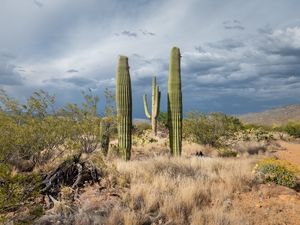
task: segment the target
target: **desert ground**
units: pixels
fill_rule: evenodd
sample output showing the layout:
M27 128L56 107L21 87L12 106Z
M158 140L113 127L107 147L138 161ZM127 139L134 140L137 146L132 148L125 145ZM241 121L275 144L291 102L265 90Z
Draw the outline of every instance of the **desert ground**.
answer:
M170 157L167 143L167 136L159 132L158 137L153 136L147 129L142 135L133 137L134 142L131 161L126 162L116 157L113 147L116 141L112 141L107 158L103 156L99 149L90 154L83 154L80 160L87 161L91 160L101 171L99 182L86 182L82 187L74 188L67 185L62 186L56 195L41 195L36 199L30 201L42 203L44 210L42 215L28 220L28 224L107 224L111 225L120 224L132 225L137 224L194 224L209 224L230 225L251 224L273 225L286 224L295 225L300 224L300 199L299 186L293 189L272 183L261 183L256 180L253 170L258 160L274 156L291 162L299 167L299 154L300 144L294 141L273 140L269 142L253 143L239 143L239 149L249 149L267 147L266 151L256 154L242 154L235 157L220 157L216 148L192 143L184 142L182 157ZM11 212L2 217L7 219L4 224L19 224L12 221L21 221L28 216L28 206ZM61 157L36 169L50 171L58 167L63 161ZM204 156L195 156L200 150Z

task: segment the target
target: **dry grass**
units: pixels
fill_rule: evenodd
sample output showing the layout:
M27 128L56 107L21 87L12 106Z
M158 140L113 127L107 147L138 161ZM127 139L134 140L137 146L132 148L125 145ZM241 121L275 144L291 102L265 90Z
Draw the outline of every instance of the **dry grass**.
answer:
M215 157L218 156L218 152L216 148L209 146L201 145L196 143L192 143L184 141L183 143L182 150L182 155L185 156L189 156L197 154L195 153L201 151L204 155L205 156Z
M137 161L125 162L117 161L117 168L122 175L130 176L130 189L124 203L125 206L122 212L118 211L118 216L123 215L123 219L124 224L142 224L148 220L152 222L161 222L167 224L239 224L245 219L239 211L240 210L231 208L231 201L235 193L242 192L250 188L253 178L251 171L252 167L252 159L241 159L195 158L174 158L158 157L144 161ZM109 220L114 223L115 214L111 213Z
M59 199L56 205L52 210L48 210L45 216L36 224L42 224L46 221L63 221L63 224L88 225L92 224L121 225L154 225L158 224L171 225L222 225L261 224L260 217L265 215L256 208L256 202L261 196L255 196L256 191L250 191L255 184L252 171L255 163L263 155L257 155L252 152L258 153L260 148L265 148L269 150L270 146L265 143L241 142L235 150L239 152L242 157L234 158L221 158L215 157L218 153L216 149L191 143L183 143L183 157L170 157L166 140L158 138L155 142L140 144L133 147L132 160L128 162L118 160L115 156L109 157L103 161L101 152L97 151L89 155L83 155L82 158L90 160L103 171L103 178L100 185L87 185L79 194L73 203L69 204L66 197ZM200 157L192 156L199 151L203 152L206 157ZM266 224L274 224L269 223L274 216L268 216ZM249 195L249 200L242 199ZM249 206L244 204L249 201ZM261 216L252 216L257 214Z
M116 159L106 162L105 175L99 185L86 185L73 202L69 203L70 189L64 188L61 194L61 198L57 200L53 208L49 210L36 224L54 224L57 220L66 225L156 225L160 224L169 225L235 225L246 224L250 225L259 224L265 225L286 224L296 224L298 217L300 197L295 191L288 189L291 194L286 194L287 189L281 190L271 199L268 185L260 186L255 183L252 171L255 163L260 156L242 157L238 158L180 157L157 156L150 158L140 158L127 162ZM286 197L288 201L282 201L282 196ZM275 192L278 187L274 187Z

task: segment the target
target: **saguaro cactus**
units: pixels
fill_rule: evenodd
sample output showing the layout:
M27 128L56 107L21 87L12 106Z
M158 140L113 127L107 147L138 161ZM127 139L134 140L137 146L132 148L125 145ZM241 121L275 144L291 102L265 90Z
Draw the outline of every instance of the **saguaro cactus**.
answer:
M145 113L147 118L151 120L152 127L152 131L155 136L157 135L157 119L159 114L160 102L160 97L161 93L159 90L159 86L156 85L156 77L154 76L152 80L152 114L150 115L147 102L147 96L148 95L144 94L144 107Z
M128 58L125 56L120 56L117 70L116 81L116 105L117 111L118 133L118 145L121 156L124 160L129 160L131 155L132 133L132 100L131 85L131 81L129 71Z
M169 139L171 154L177 156L181 156L182 142L182 103L181 80L181 76L180 57L181 57L180 53L180 49L174 46L171 51L170 60L169 70L168 91L168 117L169 135Z

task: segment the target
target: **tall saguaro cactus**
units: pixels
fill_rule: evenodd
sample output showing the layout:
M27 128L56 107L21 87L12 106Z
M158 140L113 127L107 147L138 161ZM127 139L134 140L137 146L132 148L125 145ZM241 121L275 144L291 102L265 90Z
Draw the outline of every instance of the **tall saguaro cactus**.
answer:
M168 117L169 135L169 139L171 154L177 156L181 156L182 142L182 103L181 80L181 71L180 60L181 56L180 53L180 49L174 46L171 51L170 60L169 70L168 89Z
M147 95L145 93L144 96L144 107L145 113L147 118L151 120L152 127L152 131L155 136L157 135L157 119L159 114L160 102L160 97L161 93L159 90L159 86L156 85L156 77L154 76L152 80L152 114L150 115L148 107L147 99Z
M132 133L132 100L131 85L131 81L129 71L128 58L125 56L120 56L117 70L116 81L116 101L118 129L118 143L119 149L121 156L124 160L129 160L131 155Z

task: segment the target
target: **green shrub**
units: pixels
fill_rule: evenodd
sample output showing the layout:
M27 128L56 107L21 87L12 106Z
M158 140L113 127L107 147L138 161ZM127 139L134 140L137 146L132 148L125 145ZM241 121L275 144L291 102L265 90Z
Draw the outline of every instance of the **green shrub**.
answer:
M255 167L254 170L257 180L260 182L266 183L271 182L292 188L296 186L297 174L298 171L296 167L287 161L273 158L267 158L269 159L264 159L258 162Z
M289 134L289 135L293 137L298 138L300 137L300 122L294 122L290 121L286 126L283 127L285 128L283 128L285 132Z
M208 114L193 112L195 113L188 113L186 117L183 122L183 138L190 141L197 143L206 145L210 145L214 147L220 147L225 145L223 139L233 136L234 133L242 129L242 124L237 118L220 113L214 113Z
M41 177L35 173L25 174L17 173L19 174L12 174L11 167L5 164L0 164L0 214L6 212L15 211L19 208L27 204L33 204L30 201L38 196L40 192Z
M35 93L27 99L26 105L22 105L17 101L7 96L5 92L0 88L0 161L18 166L18 162L22 160L30 160L34 164L41 161L40 154L43 151L48 153L42 155L49 157L42 160L46 160L50 157L53 150L62 150L67 148L77 150L83 152L92 152L99 146L100 138L100 118L97 114L98 97L88 93L82 93L84 100L81 105L73 104L67 104L65 107L55 111L53 106L55 98L44 91L33 92ZM105 114L109 118L113 116L114 112L107 107Z

